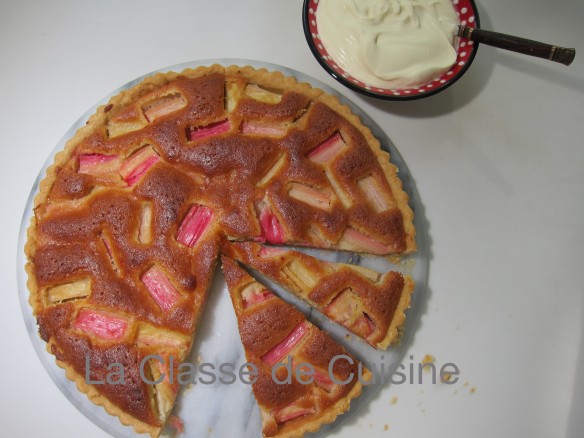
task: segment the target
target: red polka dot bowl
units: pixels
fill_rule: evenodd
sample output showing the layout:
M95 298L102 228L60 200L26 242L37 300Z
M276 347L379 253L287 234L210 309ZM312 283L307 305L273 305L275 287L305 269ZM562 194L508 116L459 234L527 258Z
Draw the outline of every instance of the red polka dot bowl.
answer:
M378 99L400 101L418 99L434 95L446 89L457 81L469 68L478 50L478 43L456 37L457 58L455 64L446 72L421 85L407 89L389 88L381 88L367 84L355 78L341 68L329 54L320 39L316 17L319 0L304 0L303 9L303 23L304 33L308 44L313 54L322 67L334 78L343 85L361 94ZM474 0L452 0L456 12L462 26L473 28L479 28L479 16Z

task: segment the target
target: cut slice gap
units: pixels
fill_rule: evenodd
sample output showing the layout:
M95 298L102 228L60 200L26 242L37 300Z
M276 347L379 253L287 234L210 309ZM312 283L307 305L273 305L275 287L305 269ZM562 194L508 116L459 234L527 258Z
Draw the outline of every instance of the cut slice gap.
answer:
M261 188L265 187L280 171L283 167L287 160L287 155L284 153L282 153L275 162L270 169L262 178L258 183L257 186Z
M329 211L331 209L333 201L333 195L330 190L326 189L316 188L300 183L294 182L290 182L288 190L288 195L297 200L316 208Z
M187 128L187 137L189 141L198 141L223 134L231 130L231 123L229 119L225 119L220 121L214 122L207 125L201 126L195 126Z
M386 257L380 257L367 253L359 253L346 250L341 250L337 248L300 246L290 244L274 245L261 242L260 256L266 258L281 256L288 251L294 251L311 256L320 261L343 264L359 272L373 282L379 281L381 273L396 270L401 271L407 269L402 265L414 257L402 256L399 260L389 259Z
M142 110L147 120L151 123L160 118L177 111L185 107L187 102L181 94L176 93L165 95L142 105Z
M66 302L81 300L87 298L91 293L91 281L90 277L85 277L72 282L50 287L46 289L45 296L46 303L49 305L60 304Z
M129 187L134 186L140 179L153 165L159 161L160 157L150 145L145 145L132 153L122 164L120 168L120 174Z
M346 250L341 250L337 248L299 246L286 244L285 246L262 243L259 256L263 258L268 258L281 256L289 251L295 251L315 258L321 261L341 264L353 269L374 283L379 282L382 277L382 272L397 271L404 271L411 270L411 266L407 266L415 256L401 256L397 259L376 256L369 253L359 253Z
M245 94L250 97L256 100L270 104L275 104L279 103L282 99L283 94L279 91L273 90L269 90L260 86L256 84L248 84L245 88Z
M322 261L345 264L358 270L361 268L375 272L377 274L392 271L398 271L406 273L412 269L413 261L416 255L401 255L398 257L389 257L385 256L381 257L367 253L360 253L347 250L341 250L337 248L323 247L311 247L294 245L278 246L262 243L261 256L266 257L271 257L281 255L287 251L291 250L308 255ZM362 271L363 276L370 276L373 278L373 273L365 275Z
M367 254L363 254L359 263L362 266L379 272L398 271L402 272L404 274L411 275L412 271L415 267L416 263L416 254L408 254L392 255L380 257Z

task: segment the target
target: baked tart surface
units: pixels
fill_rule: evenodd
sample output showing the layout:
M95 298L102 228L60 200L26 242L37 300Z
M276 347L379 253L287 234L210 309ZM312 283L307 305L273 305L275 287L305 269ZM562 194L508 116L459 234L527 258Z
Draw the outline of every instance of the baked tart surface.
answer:
M158 378L187 359L221 250L228 241L257 241L270 244L308 246L383 255L415 252L413 216L396 170L367 128L333 97L283 75L253 68L214 66L155 75L116 96L98 110L57 155L40 186L25 246L30 300L41 337L66 373L88 397L137 431L158 436L174 405L179 385ZM112 379L110 365L116 363L125 369L123 381ZM175 361L148 359L152 355Z
M258 372L256 381L252 385L254 395L261 411L263 435L267 437L289 437L302 436L305 432L314 431L324 424L330 423L349 408L350 401L361 394L362 381L367 382L371 377L370 372L325 333L307 321L303 314L276 296L248 274L231 259L222 256L222 267L238 322L239 330L248 363L253 364ZM275 365L290 364L288 370ZM289 377L288 385L280 384ZM306 375L297 372L299 367Z
M414 285L413 278L395 271L390 271L382 274L373 270L357 265L327 262L298 251L277 247L264 246L254 242L233 242L224 251L231 254L247 266L254 269L293 293L324 314L330 319L343 326L375 348L384 349L398 339L398 329L405 319L404 311L409 307Z

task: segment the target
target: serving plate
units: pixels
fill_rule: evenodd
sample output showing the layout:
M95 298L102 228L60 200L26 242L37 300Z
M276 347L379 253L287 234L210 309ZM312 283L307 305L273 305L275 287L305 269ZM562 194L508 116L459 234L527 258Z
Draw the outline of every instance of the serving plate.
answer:
M385 351L378 351L351 336L345 329L329 321L295 297L265 279L258 276L280 296L298 307L314 323L328 332L370 368L379 370L377 382L365 387L362 396L352 402L350 411L309 437L325 436L333 429L339 428L344 421L358 414L360 408L368 403L378 391L388 386L392 370L398 366L413 335L427 286L428 254L425 224L421 202L406 164L385 132L365 113L349 100L321 82L300 72L278 65L243 59L209 59L170 66L138 78L117 89L90 108L66 133L54 147L37 177L30 193L24 212L20 230L17 266L18 290L22 313L31 341L40 360L55 384L74 406L95 424L114 437L127 438L138 436L132 428L122 425L117 418L106 413L104 409L91 403L66 377L64 371L56 365L54 356L46 351L46 343L39 337L36 321L28 301L25 247L28 226L33 215L34 198L38 192L40 182L44 177L56 154L97 109L115 95L139 83L146 77L159 72L176 71L215 64L230 65L245 65L279 71L336 96L354 112L381 142L382 148L391 154L391 160L398 168L404 189L410 197L410 205L414 211L418 252L393 264L383 257L367 257L347 252L302 250L327 260L357 264L382 271L397 269L412 276L417 283L400 344ZM218 436L261 437L261 418L250 387L238 380L232 384L221 383L218 379L211 385L198 381L199 375L195 375L196 383L182 388L173 413L181 418L185 425L184 437ZM237 371L246 361L237 330L237 323L222 274L218 269L211 287L208 303L199 326L189 362L197 368L203 363L212 364L217 370L222 363L232 363ZM172 431L166 430L168 436Z

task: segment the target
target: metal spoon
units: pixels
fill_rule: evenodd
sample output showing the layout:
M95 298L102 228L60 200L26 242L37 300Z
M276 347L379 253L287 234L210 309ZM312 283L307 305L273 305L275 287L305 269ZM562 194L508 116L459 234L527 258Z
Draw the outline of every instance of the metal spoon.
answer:
M496 32L463 26L458 26L458 36L462 38L485 44L491 46L527 55L546 59L566 65L570 65L574 59L576 53L574 48L566 48L547 44L531 40Z

